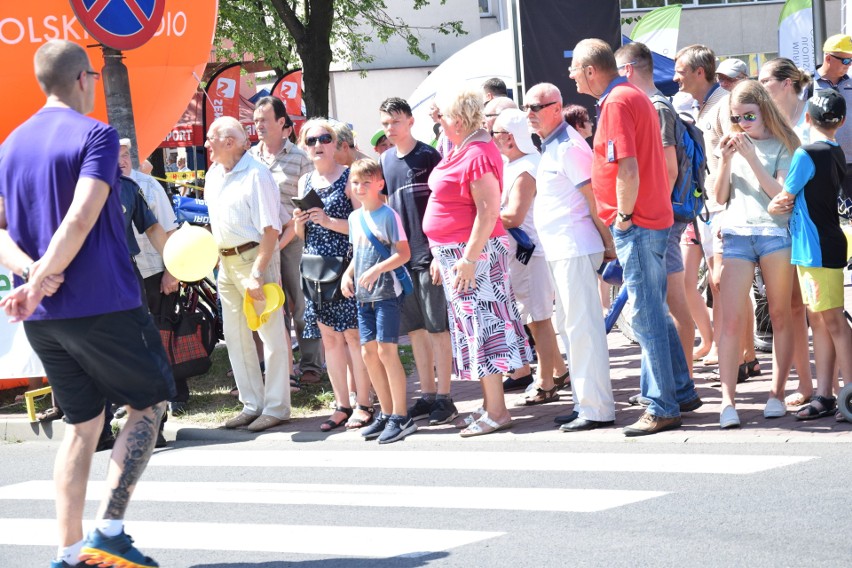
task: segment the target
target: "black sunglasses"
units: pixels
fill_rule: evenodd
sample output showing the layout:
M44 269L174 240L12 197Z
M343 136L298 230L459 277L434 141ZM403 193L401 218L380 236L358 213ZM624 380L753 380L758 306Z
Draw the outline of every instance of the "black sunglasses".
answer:
M311 136L305 139L306 146L310 147L315 146L318 142L323 145L332 143L332 138L331 134L325 133L321 135L316 137Z
M519 108L523 111L526 112L532 111L533 113L537 113L543 109L552 105L557 104L555 100L552 102L544 103L540 104L524 105Z
M742 121L749 122L755 122L758 116L754 113L749 112L742 115L730 115L730 121L734 124L738 124Z
M844 65L848 65L852 64L852 58L848 57L842 57L829 53L828 55L838 60Z

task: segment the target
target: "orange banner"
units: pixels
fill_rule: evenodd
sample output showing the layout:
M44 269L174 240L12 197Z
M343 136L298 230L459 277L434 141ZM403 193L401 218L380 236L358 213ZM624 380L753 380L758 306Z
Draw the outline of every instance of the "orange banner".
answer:
M210 57L218 9L218 0L168 0L159 28L152 39L140 48L124 52L129 75L139 155L141 160L155 149L178 121L198 86L194 73L200 78ZM3 111L0 115L0 143L16 127L41 107L45 99L34 77L32 61L35 51L46 41L53 39L66 39L87 48L93 67L99 71L103 65L102 54L77 20L68 0L40 0L32 2L3 2L3 13L0 19L0 59L6 63L0 68L0 84L5 85ZM103 91L98 91L93 116L106 122L107 118Z
M224 69L212 77L207 86L206 107L206 127L208 128L213 121L223 116L233 117L239 120L240 116L240 64L235 64Z

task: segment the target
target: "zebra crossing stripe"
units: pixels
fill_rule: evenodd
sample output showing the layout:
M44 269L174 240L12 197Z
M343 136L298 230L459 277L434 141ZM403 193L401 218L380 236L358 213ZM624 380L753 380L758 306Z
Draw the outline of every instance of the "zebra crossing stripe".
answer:
M812 456L687 454L524 452L462 451L431 451L333 450L311 451L191 449L183 449L154 454L148 467L261 467L373 469L406 469L542 471L666 473L747 475L817 459Z
M565 512L597 512L662 496L668 492L655 491L551 488L458 487L395 485L308 484L233 482L170 482L148 481L142 479L134 491L133 501L287 505L350 506L354 507L472 509ZM29 481L0 488L0 500L53 500L55 495L52 481ZM88 500L99 500L104 493L105 483L90 481L87 492Z
M501 536L503 532L377 527L188 522L156 522L135 520L128 522L127 529L140 549L150 553L158 549L241 551L372 558L419 557ZM55 546L56 522L48 519L0 519L0 545L31 546ZM92 528L91 523L83 523L87 532ZM378 530L382 538L375 538Z

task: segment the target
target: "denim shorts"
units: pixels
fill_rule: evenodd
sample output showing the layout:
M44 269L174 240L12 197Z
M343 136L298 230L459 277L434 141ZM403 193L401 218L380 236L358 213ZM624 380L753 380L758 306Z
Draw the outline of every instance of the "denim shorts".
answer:
M358 318L360 341L362 345L372 341L397 344L399 338L401 297L371 302L358 302Z
M790 236L759 235L746 236L730 234L723 234L723 249L722 253L723 259L727 258L740 259L755 263L761 258L778 251L791 248L792 241Z
M669 232L666 248L665 261L666 274L668 275L684 271L683 258L680 246L681 236L689 223L679 221L675 221Z

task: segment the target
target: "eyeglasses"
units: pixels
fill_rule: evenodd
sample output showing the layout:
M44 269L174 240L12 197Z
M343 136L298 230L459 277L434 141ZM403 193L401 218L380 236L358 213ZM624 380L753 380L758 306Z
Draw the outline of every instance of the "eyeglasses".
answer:
M569 68L569 75L573 74L586 68L586 67L590 67L592 65L580 65L582 66L570 67Z
M315 137L314 136L306 137L305 142L306 146L311 147L315 146L318 142L323 145L329 144L333 141L331 134L325 133Z
M627 65L634 66L636 65L636 62L634 61L632 62L627 62L617 66L617 69L620 70L625 69Z
M498 134L508 134L511 132L505 131L492 131L494 130L488 132L493 137Z
M731 115L730 118L731 123L738 124L742 121L749 122L753 122L757 120L757 116L756 113L750 112L742 115Z
M852 64L852 58L848 57L842 57L829 53L828 55L835 59L839 60L843 65L848 65Z
M546 103L525 105L521 106L520 109L525 112L530 112L537 113L543 109L552 105L557 104L556 101Z
M96 81L100 80L101 74L98 72L93 71L89 70L85 70L80 72L78 76L78 81L81 76L82 78L83 74L85 74L93 77L95 81Z

